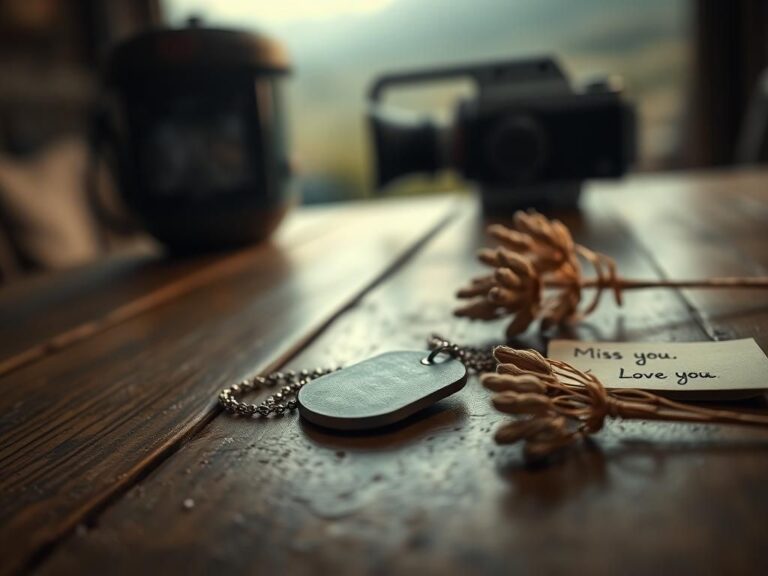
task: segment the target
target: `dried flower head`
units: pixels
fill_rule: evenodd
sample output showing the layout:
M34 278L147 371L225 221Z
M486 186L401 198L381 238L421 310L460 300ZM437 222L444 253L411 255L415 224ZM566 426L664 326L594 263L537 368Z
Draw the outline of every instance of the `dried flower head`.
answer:
M468 286L458 291L457 297L472 301L455 310L455 315L477 319L490 320L512 315L513 319L507 329L507 335L512 336L524 332L534 320L540 320L543 328L577 319L593 311L597 305L603 289L615 280L615 267L613 261L606 256L591 251L575 243L567 227L557 220L550 220L538 213L517 211L513 219L513 229L498 224L488 227L488 234L501 244L496 249L482 249L478 255L480 261L493 269L493 273L473 279ZM579 307L584 286L594 286L598 288L593 302L581 313ZM579 257L591 263L598 275L594 282L584 282ZM616 296L620 299L620 291L616 289Z
M525 331L541 310L541 295L540 276L528 259L505 248L499 248L495 250L481 250L478 257L485 264L495 269L492 275L475 279L470 286L457 292L460 298L475 298L470 304L455 311L457 315L477 318L492 319L513 313L514 318L508 329L508 334L512 335Z
M768 417L750 414L702 408L674 402L646 391L635 389L606 389L594 375L585 373L564 362L545 358L535 350L517 350L503 345L494 349L494 356L498 362L497 372L481 375L482 384L494 393L492 403L497 410L515 416L515 419L502 425L495 434L496 441L501 444L524 442L524 452L529 457L540 458L572 445L602 429L607 417L639 418L703 422L717 422L768 426Z
M606 289L612 292L618 305L622 305L622 291L627 289L656 288L768 288L768 277L730 277L687 280L636 280L618 277L614 261L609 257L575 243L567 227L557 220L550 220L535 211L519 212L514 214L512 228L495 224L488 228L488 234L501 244L497 248L481 250L478 255L480 261L493 269L492 273L473 279L468 286L458 291L457 296L470 301L453 312L458 316L487 320L492 320L511 315L513 319L507 328L507 336L513 336L523 332L537 319L543 328L579 320L595 311ZM583 289L594 289L594 295L588 304L581 306ZM583 278L582 263L588 263L595 274L590 278Z

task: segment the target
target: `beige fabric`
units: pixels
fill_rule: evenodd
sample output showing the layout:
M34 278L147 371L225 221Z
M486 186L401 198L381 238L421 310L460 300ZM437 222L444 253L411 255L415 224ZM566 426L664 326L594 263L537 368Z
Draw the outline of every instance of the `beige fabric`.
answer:
M0 211L7 236L21 258L31 265L46 268L57 268L69 266L92 260L101 253L97 226L88 204L84 184L89 152L84 141L75 139L65 139L52 145L32 159L20 161L0 154Z

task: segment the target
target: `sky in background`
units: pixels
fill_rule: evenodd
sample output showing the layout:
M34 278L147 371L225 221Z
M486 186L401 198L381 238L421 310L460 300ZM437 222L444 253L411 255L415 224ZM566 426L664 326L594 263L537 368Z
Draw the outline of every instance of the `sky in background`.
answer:
M296 68L288 84L289 113L292 147L302 174L301 184L309 196L345 197L371 194L371 152L365 117L365 94L372 80L382 72L471 61L545 54L557 56L572 78L578 82L606 73L623 75L628 94L638 105L640 121L640 169L673 166L679 156L690 65L689 0L683 0L422 0L164 0L165 13L170 24L180 25L191 15L201 15L207 24L260 30L285 42ZM466 86L402 93L395 103L424 110L450 108L459 94L466 93Z

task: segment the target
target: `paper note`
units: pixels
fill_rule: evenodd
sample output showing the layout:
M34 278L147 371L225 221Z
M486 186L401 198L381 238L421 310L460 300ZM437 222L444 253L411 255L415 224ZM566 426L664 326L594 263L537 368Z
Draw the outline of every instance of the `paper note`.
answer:
M566 362L583 371L593 373L608 388L635 388L670 391L723 391L768 389L768 358L752 338L728 341L682 343L652 342L627 343L593 342L562 340L550 341L548 357Z

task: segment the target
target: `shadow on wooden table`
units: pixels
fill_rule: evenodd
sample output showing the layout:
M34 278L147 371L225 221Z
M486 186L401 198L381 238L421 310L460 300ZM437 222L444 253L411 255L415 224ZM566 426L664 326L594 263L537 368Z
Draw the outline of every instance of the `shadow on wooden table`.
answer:
M337 431L326 429L299 418L299 427L306 437L315 444L326 448L337 449L352 449L359 448L369 451L398 449L424 440L434 433L447 429L460 427L465 423L468 417L467 409L464 403L454 398L447 398L397 423L376 430L350 431Z
M757 451L768 452L768 434L765 439L756 438L742 439L684 440L654 441L631 439L603 444L591 439L581 446L554 456L547 460L527 461L518 449L498 466L498 472L510 485L511 489L506 498L506 503L513 507L522 502L532 501L548 508L553 508L586 492L605 490L609 487L611 474L618 470L629 472L635 479L642 475L651 483L662 477L665 470L672 461L688 455L718 455L753 454Z

